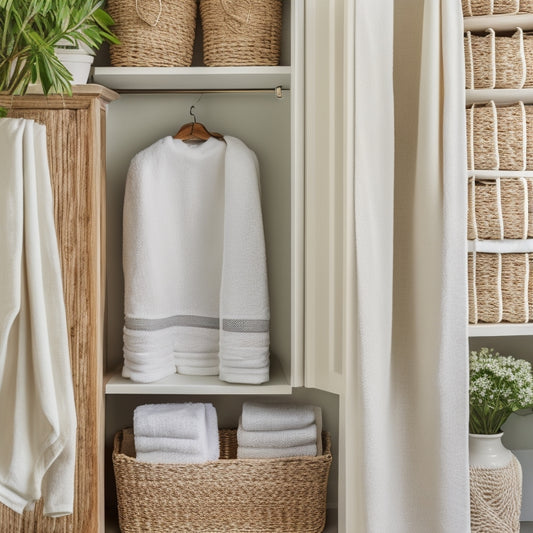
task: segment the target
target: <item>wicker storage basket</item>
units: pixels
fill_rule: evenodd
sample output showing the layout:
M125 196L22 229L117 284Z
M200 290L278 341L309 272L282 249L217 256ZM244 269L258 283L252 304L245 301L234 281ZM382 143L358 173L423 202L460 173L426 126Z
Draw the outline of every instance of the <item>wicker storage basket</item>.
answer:
M521 102L509 105L495 105L493 101L486 104L475 104L468 108L466 113L467 123L468 169L497 170L513 170L517 171L533 169L533 105L525 105Z
M107 10L117 24L112 28L122 44L110 46L111 64L115 66L175 67L191 65L195 35L197 7L196 0L108 0Z
M462 0L462 4L463 14L465 17L474 16L500 14L516 14L522 7L523 3L525 8L528 3L528 0L520 2L519 0Z
M480 322L493 323L506 322L517 323L524 323L533 318L533 282L530 265L533 260L533 254L527 253L484 253L474 252L468 254L469 313L469 323L476 323Z
M473 179L469 180L468 197L468 239L524 239L533 236L533 178L516 178L499 178L491 180Z
M220 430L220 460L201 464L156 464L140 462L135 459L133 432L130 428L115 434L113 460L117 489L120 528L123 533L165 533L188 532L192 533L269 532L321 532L325 525L327 484L331 460L329 433L323 433L323 455L315 457L297 457L277 459L235 459L237 447L236 430Z
M467 32L464 38L465 56L465 76L467 89L494 88L508 88L517 89L533 86L533 35L524 32L519 27L512 36L497 36L491 28L483 35L477 35Z
M280 47L282 16L282 0L200 0L200 11L203 34L203 59L206 66L225 66L254 65L263 66L278 65L280 57Z

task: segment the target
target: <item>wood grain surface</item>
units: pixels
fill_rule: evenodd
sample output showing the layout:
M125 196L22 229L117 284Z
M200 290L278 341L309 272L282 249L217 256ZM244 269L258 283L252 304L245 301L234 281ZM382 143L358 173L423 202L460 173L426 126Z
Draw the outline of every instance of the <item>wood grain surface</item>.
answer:
M96 85L75 88L73 97L30 95L12 98L0 96L0 106L8 107L10 117L21 117L31 119L46 125L49 161L55 206L55 220L60 252L78 426L74 513L70 516L52 519L42 516L42 502L38 502L34 510L18 515L0 503L0 533L100 533L104 531L103 492L104 442L103 347L105 268L105 105L117 97L112 91Z

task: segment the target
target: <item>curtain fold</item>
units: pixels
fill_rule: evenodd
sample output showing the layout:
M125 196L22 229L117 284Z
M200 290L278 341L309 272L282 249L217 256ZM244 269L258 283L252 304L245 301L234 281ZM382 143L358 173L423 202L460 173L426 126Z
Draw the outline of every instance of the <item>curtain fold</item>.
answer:
M378 2L355 0L354 29L354 198L351 213L355 230L353 249L346 252L353 257L354 279L346 287L353 292L355 307L350 311L355 328L349 341L354 357L348 357L343 414L346 426L346 531L357 533L465 533L469 531L468 445L468 367L466 257L466 142L464 112L464 71L461 3L457 0L385 0Z

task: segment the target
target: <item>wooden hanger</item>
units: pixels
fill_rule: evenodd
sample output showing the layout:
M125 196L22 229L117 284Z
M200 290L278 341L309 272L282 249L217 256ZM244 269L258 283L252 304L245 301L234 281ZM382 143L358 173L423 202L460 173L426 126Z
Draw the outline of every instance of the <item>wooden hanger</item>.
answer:
M188 123L183 125L173 138L185 141L205 141L212 137L221 140L225 140L222 134L215 132L211 132L202 124L196 121L196 116L193 112L194 106L191 106L190 111L190 115L194 117L194 122Z

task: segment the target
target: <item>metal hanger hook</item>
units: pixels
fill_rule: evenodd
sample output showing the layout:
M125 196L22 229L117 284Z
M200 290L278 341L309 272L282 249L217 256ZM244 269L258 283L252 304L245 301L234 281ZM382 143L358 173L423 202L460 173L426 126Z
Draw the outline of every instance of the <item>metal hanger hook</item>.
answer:
M194 120L194 125L197 121L196 115L193 112L193 111L195 108L195 106L193 105L191 105L190 110L189 112L191 116L192 116Z

